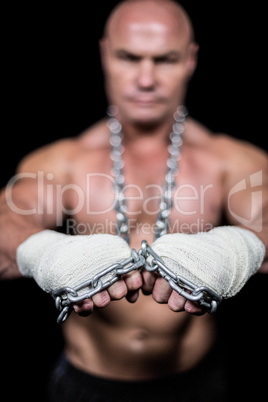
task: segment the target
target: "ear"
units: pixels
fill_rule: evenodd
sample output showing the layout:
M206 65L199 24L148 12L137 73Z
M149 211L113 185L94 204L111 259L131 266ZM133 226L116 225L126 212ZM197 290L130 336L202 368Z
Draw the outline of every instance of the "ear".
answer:
M195 70L197 65L199 45L195 42L192 42L189 44L187 66L188 74L189 79L193 74Z
M103 70L107 69L106 68L107 60L107 40L104 36L99 42L99 46L101 62Z

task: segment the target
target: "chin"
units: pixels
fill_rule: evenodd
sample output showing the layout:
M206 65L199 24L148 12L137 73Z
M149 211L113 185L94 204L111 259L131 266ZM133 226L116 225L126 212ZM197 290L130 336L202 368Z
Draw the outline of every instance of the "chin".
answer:
M163 119L164 113L158 105L152 104L143 104L132 108L132 109L128 114L129 119L133 121L133 123L136 123L149 125L156 124Z

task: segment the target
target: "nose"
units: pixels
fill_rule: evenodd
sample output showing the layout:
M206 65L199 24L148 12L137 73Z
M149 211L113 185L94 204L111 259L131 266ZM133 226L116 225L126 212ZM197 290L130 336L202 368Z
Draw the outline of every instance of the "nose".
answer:
M138 72L138 80L137 78L138 86L142 89L148 89L146 90L153 88L155 84L155 71L153 62L150 60L142 60L140 64Z

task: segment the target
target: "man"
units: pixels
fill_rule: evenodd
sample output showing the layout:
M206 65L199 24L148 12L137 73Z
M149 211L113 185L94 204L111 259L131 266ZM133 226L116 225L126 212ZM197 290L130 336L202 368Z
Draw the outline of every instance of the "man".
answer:
M226 298L235 295L254 272L268 272L264 249L267 244L267 218L264 213L267 200L266 176L267 172L267 157L261 150L223 135L213 136L208 129L185 115L183 107L188 83L195 70L198 50L190 20L184 10L172 1L130 0L119 5L109 17L100 46L108 101L112 106L109 111L113 118L98 122L77 138L59 141L43 148L26 157L19 166L18 173L2 193L1 236L1 278L15 278L22 275L33 277L43 290L53 292L64 286L74 288L110 265L130 257L130 248L139 251L144 239L171 270L198 286L207 286L215 296ZM117 281L89 298L73 299L73 311L62 327L66 344L65 353L54 374L51 398L58 401L81 400L178 400L178 392L182 400L224 400L225 393L220 370L221 361L209 352L214 349L216 337L213 317L206 313L206 308L188 296L190 289L185 286L183 297L158 272L149 272L154 263L144 253L145 261L140 268L119 276ZM245 177L263 196L252 200L250 191L245 185ZM177 182L172 192L173 206L169 208L170 196L167 190L173 179ZM229 227L220 227L223 211L227 216ZM67 235L56 232L65 220ZM123 239L129 234L129 248ZM165 178L168 159L169 177ZM175 159L179 169L173 170ZM115 192L120 194L116 203ZM165 213L159 220L160 210ZM218 225L219 231L210 230ZM85 234L94 234L90 239Z

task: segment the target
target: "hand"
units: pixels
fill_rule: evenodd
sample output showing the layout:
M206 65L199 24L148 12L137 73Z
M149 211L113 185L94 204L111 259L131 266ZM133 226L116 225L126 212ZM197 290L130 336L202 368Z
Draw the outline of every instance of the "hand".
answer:
M73 236L67 235L53 231L46 230L32 236L19 246L17 262L22 274L26 276L33 277L41 288L47 292L51 293L65 287L74 288L88 280L115 263L123 261L131 256L131 250L126 242L122 239L114 235L102 234L86 236ZM81 302L74 304L74 310L81 315L90 314L94 308L99 308L107 306L111 300L118 300L125 296L131 302L137 301L138 291L142 284L141 274L137 270L124 275L115 283L108 288L93 296L92 299L86 299ZM104 282L110 280L113 276L113 271L103 276Z
M205 313L205 309L201 307L198 303L187 300L170 287L167 281L158 274L154 272L149 272L144 270L142 274L143 278L143 283L142 290L145 295L152 294L153 299L158 303L163 304L167 304L172 311L177 312L185 311L191 314L198 315L202 315Z
M151 247L152 251L160 258L173 274L177 275L187 280L196 286L206 287L216 295L216 298L227 298L235 295L252 275L258 270L262 263L265 253L265 248L263 243L258 239L256 235L249 231L241 228L229 226L215 228L209 232L202 232L194 234L184 234L178 233L165 235L156 240ZM159 303L167 303L172 311L187 311L194 314L203 314L205 311L197 304L187 300L174 291L162 277L147 271L143 273L143 292L147 293L152 293L154 299Z
M139 294L139 290L142 286L142 277L139 271L134 271L122 276L121 279L116 282L105 290L98 293L91 298L82 301L73 305L73 308L76 313L81 316L87 316L91 314L94 310L108 306L111 301L115 300L119 300L125 297L131 304L137 301Z

